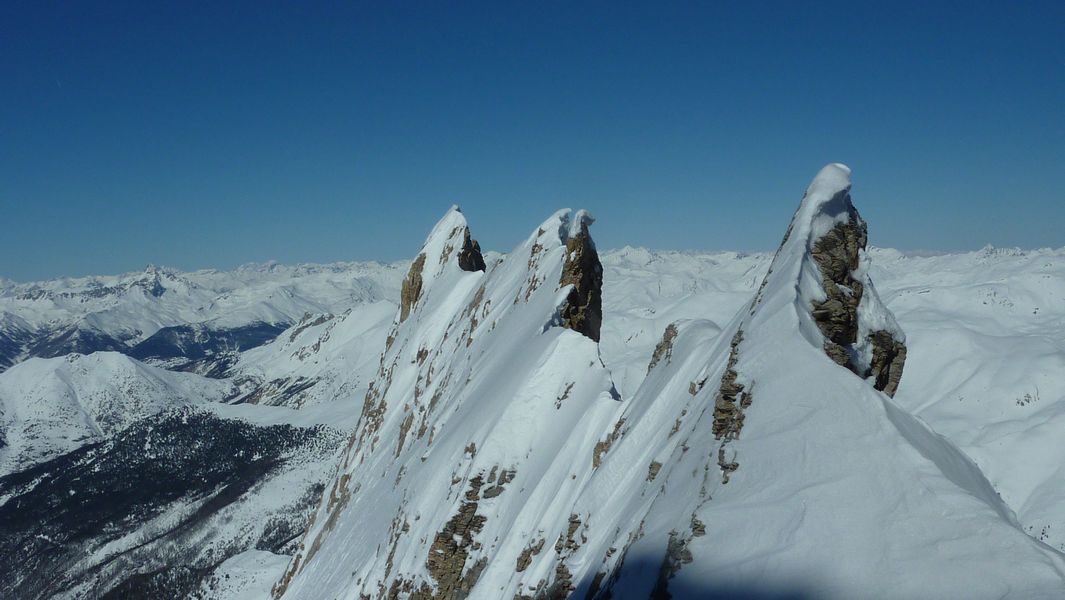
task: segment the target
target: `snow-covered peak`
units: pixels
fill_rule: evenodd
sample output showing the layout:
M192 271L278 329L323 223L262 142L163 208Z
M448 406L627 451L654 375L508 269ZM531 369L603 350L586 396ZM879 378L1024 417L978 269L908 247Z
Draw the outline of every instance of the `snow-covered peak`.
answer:
M478 578L477 565L504 556L489 568L500 575L511 570L536 526L564 532L570 514L550 509L551 503L573 501L588 475L573 476L572 465L590 460L596 442L620 407L609 374L598 357L598 345L589 333L602 270L590 274L584 265L599 263L589 245L587 221L566 210L554 213L520 245L480 274L446 266L431 289L422 288L415 306L390 334L377 376L364 399L362 416L332 486L328 488L300 552L276 589L287 598L314 598L377 593L380 589L451 590L470 585ZM366 539L389 540L379 547L359 542ZM568 236L572 221L582 224L575 237ZM445 235L445 244L459 239Z
M572 239L577 237L583 233L587 233L588 228L595 220L589 211L582 209L573 212L569 219L569 230L567 234L567 239Z
M466 218L457 205L453 205L433 227L422 246L421 253L436 259L435 264L441 266L447 262L451 254L449 250L445 255L445 250L450 244L453 248L456 239L461 240L463 231L469 227ZM431 270L426 272L427 276L435 272Z
M470 275L484 270L483 259L480 254L479 247L471 237L465 217L454 204L432 229L411 265L407 275L402 284L399 312L397 316L397 323L402 323L422 305L427 303L424 299L432 294L435 287L442 285L443 293L448 294L450 289L465 278L467 286L471 277L475 278L480 274ZM440 279L446 280L440 285Z
M785 307L793 307L798 315L800 332L814 347L820 347L831 360L864 378L869 378L877 388L893 394L899 383L905 358L905 337L893 316L880 300L868 275L867 226L852 203L850 193L850 169L835 162L823 168L808 187L769 270L752 304L750 315L757 320L760 313L768 317Z
M794 232L806 240L808 245L828 231L835 223L845 222L854 210L850 200L851 178L851 169L840 163L833 163L823 167L815 177L807 189L792 226Z
M849 189L851 185L851 169L847 165L840 163L830 163L821 169L812 181L806 192L808 196L820 194L834 195L838 191Z

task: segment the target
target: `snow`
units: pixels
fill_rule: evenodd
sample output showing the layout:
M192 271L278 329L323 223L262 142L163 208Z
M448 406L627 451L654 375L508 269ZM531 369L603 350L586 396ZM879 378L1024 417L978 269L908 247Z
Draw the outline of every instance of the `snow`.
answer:
M339 315L308 315L278 336L274 342L244 352L235 366L230 369L231 376L238 380L253 380L255 385L267 385L271 382L283 382L271 390L284 397L287 388L300 388L308 382L314 382L313 386L275 402L268 392L258 403L273 404L280 403L293 408L303 408L363 395L376 367L395 313L395 303L388 301L356 304ZM251 385L248 381L241 381L244 387Z
M848 192L851 186L849 167L838 162L826 166L819 172L807 189L793 222L806 230L795 232L811 244L839 222L845 220L847 215L846 206L841 201L841 194Z
M580 209L573 213L572 217L568 219L568 228L567 239L576 238L582 230L591 226L595 220L589 211L584 209Z
M290 557L259 550L248 550L232 557L221 563L199 590L193 594L193 598L223 598L229 600L264 600L270 598L271 587L283 573Z

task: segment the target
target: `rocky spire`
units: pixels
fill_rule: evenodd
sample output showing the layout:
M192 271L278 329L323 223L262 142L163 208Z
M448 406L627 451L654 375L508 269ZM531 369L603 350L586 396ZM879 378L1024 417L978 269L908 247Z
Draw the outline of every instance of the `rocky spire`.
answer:
M463 230L464 237L463 244L458 256L458 264L461 269L465 271L485 271L486 267L478 242L471 238L468 227Z
M420 253L412 263L407 275L402 284L401 291L400 314L399 318L400 322L405 321L408 317L414 306L420 298L423 284L422 273L425 263L426 257L425 253Z
M849 366L851 359L849 351L858 340L858 308L864 292L863 282L853 276L859 267L859 252L865 249L867 241L867 226L851 203L848 189L839 190L830 203L844 207L844 220L838 222L827 232L813 242L810 254L820 269L822 287L827 297L822 301L814 301L812 314L825 339L824 350L840 366Z
M868 239L866 223L851 202L849 169L843 165L833 164L824 168L808 189L799 213L810 220L809 255L817 266L825 298L812 300L811 314L824 338L824 352L835 362L866 378L873 377L873 387L893 396L900 382L906 354L904 339L890 312L881 304L861 263Z
M579 332L597 342L599 341L602 321L602 266L588 228L595 220L587 211L579 210L573 215L569 225L569 231L565 241L567 252L560 280L560 286L573 286L568 294L567 301L561 312L562 326Z
M466 220L459 207L454 204L435 226L425 241L419 254L412 263L409 272L403 282L401 292L399 322L405 321L431 284L453 259L461 269L469 272L484 271L485 264L480 252L479 244L472 239Z

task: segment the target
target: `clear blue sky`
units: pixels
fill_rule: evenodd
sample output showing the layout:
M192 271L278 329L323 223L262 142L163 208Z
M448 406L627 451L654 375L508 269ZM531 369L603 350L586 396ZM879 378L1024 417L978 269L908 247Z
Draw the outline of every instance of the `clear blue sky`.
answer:
M601 248L630 244L659 248L760 250L775 248L808 180L827 162L843 161L853 168L855 203L869 222L872 244L910 249L972 249L985 245L1065 246L1065 1L1048 2L745 2L674 4L520 2L362 4L173 2L47 2L8 0L0 7L0 275L18 280L140 269L149 262L189 269L275 259L283 262L402 258L414 255L429 228L452 202L461 205L483 247L508 251L558 207L589 207L599 220L592 231Z

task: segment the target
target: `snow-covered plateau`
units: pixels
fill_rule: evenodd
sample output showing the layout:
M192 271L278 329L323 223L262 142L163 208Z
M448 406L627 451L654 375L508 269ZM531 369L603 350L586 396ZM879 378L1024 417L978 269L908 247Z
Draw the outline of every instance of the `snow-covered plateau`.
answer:
M152 268L126 275L20 283L0 281L0 598L394 599L717 598L790 599L1065 598L1065 248L916 254L868 246L877 224L866 225L851 199L849 168L832 163L814 177L792 217L780 214L781 246L770 253L597 250L591 214L567 208L552 214L506 253L482 251L476 240L476 216L448 209L410 262L248 266L230 272Z

